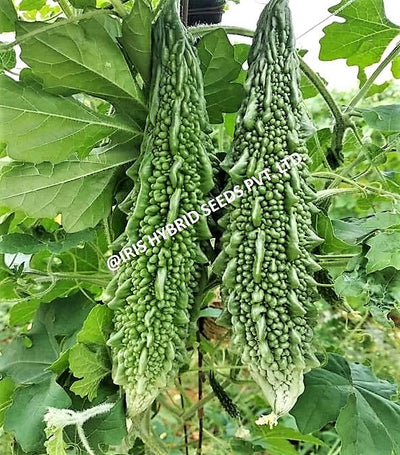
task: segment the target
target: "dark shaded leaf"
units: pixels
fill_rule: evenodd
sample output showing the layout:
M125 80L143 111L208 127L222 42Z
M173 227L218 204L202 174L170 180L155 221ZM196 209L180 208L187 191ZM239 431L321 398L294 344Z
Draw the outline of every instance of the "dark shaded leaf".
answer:
M140 74L146 84L149 85L151 76L151 27L154 14L150 5L147 0L136 0L134 3L130 13L122 22L122 36L120 40L126 51L134 66Z
M5 430L14 434L16 439L24 451L29 452L38 450L42 450L45 437L44 431L45 425L43 419L49 407L62 408L68 408L71 404L71 400L63 388L56 383L54 377L50 377L45 380L27 387L20 388L14 393L13 402L6 412L4 426Z

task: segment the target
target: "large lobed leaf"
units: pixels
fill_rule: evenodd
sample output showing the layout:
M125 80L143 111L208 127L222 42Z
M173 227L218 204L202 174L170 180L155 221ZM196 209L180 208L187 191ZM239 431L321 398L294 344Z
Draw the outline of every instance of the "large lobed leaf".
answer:
M390 105L373 106L366 108L360 108L356 110L361 113L366 123L372 128L379 131L394 132L400 132L400 104L394 104Z
M230 113L236 112L240 106L243 95L243 88L240 83L234 82L240 74L242 67L241 63L235 59L235 49L231 44L224 30L218 29L205 35L200 41L197 48L204 79L204 93L207 104L207 109L211 123L220 123L223 121L222 112Z
M17 19L17 15L11 0L1 0L0 5L0 33L14 31L14 23Z
M45 425L43 419L49 407L62 408L70 407L71 401L65 390L57 383L54 377L25 388L20 388L15 392L12 405L7 411L5 417L4 429L14 434L16 439L25 452L38 451L42 450L45 437L44 432Z
M349 364L344 358L338 355L330 355L327 363L324 367L313 370L305 376L305 390L291 412L295 417L300 431L304 433L309 433L320 429L330 422L336 422L336 429L342 441L342 455L392 455L392 452L398 453L400 446L400 403L391 400L396 393L396 386L386 381L377 379L368 367L353 363Z
M2 120L2 127L0 131L0 143L7 144L7 155L16 160L38 163L45 161L57 163L66 159L75 153L82 157L86 156L98 142L118 132L132 136L139 135L139 131L129 124L116 118L95 113L71 98L64 98L52 95L17 82L5 76L0 76L0 116Z
M350 2L347 0L343 0L338 4L328 9L332 13L339 10L338 16L344 18L345 22L341 23L335 22L324 28L325 35L320 42L321 46L320 55L320 60L331 60L345 58L349 66L356 65L363 69L379 61L390 42L400 33L400 28L389 21L386 17L384 7L383 0L358 0L354 2Z
M151 27L154 14L150 5L147 0L136 0L129 15L122 21L122 35L120 40L133 64L147 85L150 84L151 72Z
M51 303L46 303L41 305L34 319L31 330L27 333L31 344L25 342L22 336L15 339L3 350L3 354L0 358L0 373L13 380L17 387L12 397L12 404L7 408L4 418L4 426L5 430L14 434L17 441L25 452L38 451L42 449L45 438L43 418L49 407L64 408L71 406L71 400L66 391L56 380L56 375L49 370L50 365L60 356L65 340L75 338L83 323L94 305L82 292L66 299L56 299ZM8 394L0 393L0 406L8 405L9 398Z
M133 78L126 61L113 36L102 21L93 18L76 24L72 23L57 24L58 26L37 23L19 22L17 28L17 37L22 40L21 47L21 57L32 69L34 75L40 78L47 90L57 94L68 95L83 92L108 100L140 124L144 123L147 109L143 93Z
M111 369L110 360L106 343L111 332L112 324L112 311L107 307L100 305L96 305L91 311L77 337L78 343L71 350L69 356L70 369L74 376L81 379L74 382L70 388L73 392L82 397L87 396L91 402L97 395L99 386L103 378L109 374Z
M128 143L113 150L109 150L105 153L89 156L85 160L71 159L57 164L45 163L38 164L20 163L14 163L4 166L0 174L0 205L12 210L20 210L35 218L54 217L61 213L63 228L68 232L75 232L94 226L110 212L114 187L123 166L133 161L135 154Z

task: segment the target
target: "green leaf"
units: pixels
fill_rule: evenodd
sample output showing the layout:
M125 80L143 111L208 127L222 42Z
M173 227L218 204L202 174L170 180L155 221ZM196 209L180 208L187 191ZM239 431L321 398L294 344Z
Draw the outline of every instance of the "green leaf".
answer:
M140 74L145 83L149 86L151 77L151 32L152 22L154 18L154 14L150 5L146 0L136 0L134 3L130 13L122 22L122 36L120 40L134 66Z
M347 455L374 455L378 453L382 455L391 455L393 450L399 451L400 443L400 435L398 431L400 423L400 404L390 400L396 394L396 387L384 381L377 380L370 370L365 366L352 364L352 375L355 387L355 391L349 395L346 405L341 411L337 421L336 428L342 441L342 454Z
M334 231L332 226L332 222L329 217L322 213L317 214L317 235L326 241L321 245L321 249L323 253L333 253L337 254L339 252L343 253L350 252L354 251L354 247L348 244L337 238Z
M64 336L68 337L78 333L87 317L94 305L84 294L79 293L64 299L58 299L49 305L50 309L48 313L52 314L51 311L52 308L54 316L51 317L54 333L58 336Z
M92 447L99 447L103 444L116 445L120 443L127 433L126 426L126 416L123 402L120 398L107 414L89 420L85 423L84 428L85 433L88 438L89 442Z
M308 78L303 73L301 76L300 87L302 94L303 99L309 99L314 97L318 95L318 91Z
M70 350L69 359L70 369L74 376L81 379L73 383L70 389L76 394L82 397L88 397L89 401L92 401L97 395L97 391L101 381L106 376L111 372L111 367L107 349L103 346L95 348L95 351L90 350L87 346L81 343L79 343Z
M399 34L400 28L388 20L385 15L383 0L358 0L350 3L346 0L343 0L338 4L328 9L332 13L339 9L338 16L344 18L346 21L341 23L335 22L324 28L324 35L320 42L321 46L320 55L321 60L331 60L345 58L349 66L357 65L362 69L380 61L383 53L386 49L391 41Z
M44 444L46 448L46 453L49 455L68 455L66 451L68 445L64 442L63 435L63 428L59 427L51 427L45 429L47 439Z
M109 152L90 156L83 160L73 159L53 165L49 163L34 164L24 163L14 163L3 167L0 176L0 198L2 206L14 210L20 210L33 218L62 216L62 225L66 232L74 232L93 227L109 213L111 209L113 190L124 165L132 162L135 156L131 145L127 144Z
M198 317L201 318L217 318L222 315L221 314L223 310L219 308L215 308L210 307L206 308L203 308L200 312Z
M234 57L237 62L241 65L241 69L239 74L235 81L235 82L239 82L240 84L244 84L246 79L247 72L248 71L243 69L243 65L246 61L251 47L249 44L241 43L237 43L239 44L234 44Z
M96 397L98 388L102 379L110 373L110 363L106 343L112 328L112 312L109 308L102 305L98 305L93 308L85 321L83 326L77 337L78 343L71 349L69 357L70 369L75 377L82 378L74 383L71 388L73 392L82 397L88 396L90 402Z
M324 368L320 368L313 370L305 376L305 391L300 397L291 413L295 416L299 428L304 434L315 431L325 426L329 422L336 421L336 428L342 442L342 453L348 455L392 455L393 450L398 450L400 446L400 434L398 430L400 423L400 404L391 400L396 393L396 386L386 381L380 380L375 377L369 368L358 364L348 364L344 358L331 354ZM379 450L376 446L379 442Z
M15 288L15 281L7 271L0 270L0 302L8 301L12 301L19 298L19 296Z
M6 32L10 32L14 31L14 24L17 19L17 15L15 9L11 0L1 0L0 5L0 33Z
M358 270L351 271L346 271L339 275L335 281L334 287L336 292L343 297L360 297L366 290L365 285L365 281L364 277L360 274Z
M394 212L379 212L370 216L362 218L348 218L340 220L331 220L337 237L346 242L352 244L357 244L361 242L365 236L376 230L383 230L395 225L400 225L400 213Z
M55 253L59 253L76 247L86 242L93 241L94 239L94 235L93 231L86 230L71 234L66 234L63 240L57 241L43 241L31 235L15 233L0 236L0 253L4 253L15 254L19 253L28 254L33 254L43 250L47 250Z
M0 113L3 125L0 131L0 142L7 143L7 153L12 159L37 163L44 161L55 163L62 161L76 153L81 157L86 156L98 142L118 132L134 136L139 134L132 126L115 118L99 114L89 110L80 103L72 99L57 97L24 85L4 76L0 76Z
M25 452L36 451L42 450L45 437L44 430L45 426L43 419L49 407L62 408L68 408L71 404L71 400L63 388L58 385L53 377L39 383L26 387L19 388L15 393L13 399L13 403L6 412L4 426L5 430L14 434L16 439Z
M226 112L229 113L235 112L239 109L243 94L243 88L241 84L233 82L238 76L241 70L241 64L235 60L235 52L224 30L218 29L205 35L200 41L197 46L200 63L204 79L204 92L207 104L207 109L211 123L223 123L222 113Z
M16 304L11 308L10 313L10 321L9 319L10 326L14 326L21 325L31 322L35 315L40 305L40 300L29 300L27 301L23 301Z
M228 452L238 455L252 455L261 451L262 450L257 450L257 448L252 442L237 438L232 438L229 443L230 445L231 450Z
M400 271L400 231L395 231L393 232L382 232L377 234L366 242L370 247L370 249L366 255L368 262L366 269L368 274L385 268L391 266Z
M314 171L319 168L326 166L326 157L331 141L332 134L329 128L324 128L315 132L307 141L307 145L312 162L309 170Z
M366 93L364 98L367 98L372 96L375 94L381 93L385 91L390 85L390 81L385 81L384 83L380 84L373 84ZM358 73L359 85L360 88L367 82L368 78L365 69L359 69Z
M82 324L93 305L83 294L77 294L72 297L64 299L57 299L48 304L44 303L39 307L31 329L28 333L31 347L26 346L25 338L21 336L16 338L4 348L0 360L0 372L11 378L17 385L37 383L47 379L52 374L47 370L59 356L62 348L60 337L71 336L81 328Z
M305 391L299 398L291 413L296 419L298 427L301 432L306 434L318 430L331 421L335 421L341 409L346 403L347 397L351 390L351 373L350 366L345 359L337 355L333 354L328 357L328 361L324 368L317 368L306 374L304 379Z
M16 58L15 49L10 49L12 50L0 51L0 71L5 70L9 70L13 69L16 65Z
M103 305L98 305L93 308L85 321L81 331L79 333L77 339L80 343L105 345L112 328L112 310Z
M388 315L393 309L400 310L400 272L392 267L388 267L381 271L372 274L368 274L366 279L367 283L366 286L370 294L369 309L372 316L377 322L389 328L394 326L392 319L388 319Z
M367 306L372 316L378 323L388 327L393 326L393 323L387 316L392 310L398 308L398 303L400 300L400 272L392 267L386 267L385 269L368 274L366 268L368 262L365 254L368 247L364 245L362 253L352 258L349 262L346 269L335 281L335 289L341 296L348 297L357 297L359 301L361 300L363 305Z
M392 62L392 66L391 68L393 76L398 79L400 78L400 58L398 55Z
M22 0L22 1L18 7L20 11L24 11L39 10L46 4L46 0Z
M384 105L366 108L357 108L356 111L360 112L366 123L372 128L379 131L392 132L396 132L400 131L400 104L394 104L392 105Z
M7 376L11 378L17 384L28 384L37 383L47 379L50 374L46 369L56 360L59 354L59 349L53 334L51 328L46 326L45 312L41 311L30 332L29 336L32 346L27 348L22 335L16 338L4 348L0 360L0 371Z
M342 446L341 455L361 455L392 454L392 444L389 438L384 437L385 431L384 425L378 420L376 420L374 413L370 412L368 402L355 394L351 394L345 407L341 410L336 427L339 435L342 441ZM364 418L360 419L354 418L357 413L361 413Z
M12 402L12 396L15 388L14 384L10 378L5 378L0 381L0 426L3 426L5 413L8 408Z
M324 445L324 443L319 439L311 435L305 435L294 429L285 427L280 425L271 429L266 426L257 427L256 434L260 434L267 441L274 440L274 439L298 441L311 443L315 445Z
M43 80L44 85L47 90L57 94L66 95L83 92L105 99L125 111L140 124L144 123L147 110L143 93L133 78L122 53L117 44L101 22L93 18L78 23L64 23L55 29L52 23L47 26L42 23L36 23L20 22L17 28L17 40L25 36L21 46L21 57L31 68L34 74ZM33 33L32 37L26 38L27 33Z
M10 326L22 325L27 323L32 322L40 303L48 303L59 298L63 298L75 293L85 285L81 282L78 282L74 279L63 279L56 281L53 276L49 276L47 281L41 277L40 283L35 282L31 285L23 287L24 293L30 295L12 306L9 313L10 321ZM74 254L74 250L68 252L69 256ZM34 259L31 259L31 265Z

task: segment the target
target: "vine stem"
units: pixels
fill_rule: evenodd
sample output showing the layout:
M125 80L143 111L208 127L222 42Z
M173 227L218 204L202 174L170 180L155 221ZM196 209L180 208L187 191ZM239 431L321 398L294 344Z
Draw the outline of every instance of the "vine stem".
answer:
M375 81L382 72L386 67L400 52L400 41L389 54L379 65L373 73L364 84L359 91L354 97L349 104L345 110L347 112L354 108L364 97L372 86Z
M188 22L188 16L189 4L189 0L181 0L181 13L182 21L185 26L187 26Z
M189 455L188 440L188 436L187 425L185 421L183 424L184 433L185 447L185 454L188 455ZM185 408L185 405L182 391L180 391L180 398L182 411L184 412ZM180 376L179 375L178 380L179 384L182 389L182 381Z
M74 16L74 14L73 10L71 6L68 2L67 0L57 0L57 2L67 18L70 18Z
M359 183L355 183L349 179L343 178L342 180L346 182L346 183L350 183L359 188L341 188L326 190L319 191L317 194L317 199L324 199L324 198L347 192L353 192L359 190L367 192L371 192L379 195L385 197L390 197L397 200L400 200L400 195L395 193L377 188L367 185ZM337 178L337 174L332 174L328 172L319 172L311 174L315 177L320 178L333 179Z
M245 28L234 26L230 26L212 25L210 26L203 26L189 27L188 29L191 34L196 37L199 37L218 29L222 29L226 31L227 34L232 34L239 35L252 38L254 35L254 31Z
M142 414L135 417L131 419L132 425L132 429L140 438L149 449L156 455L168 455L167 449L160 439L150 432L149 429L151 428L150 423L150 416L149 409Z
M186 409L185 413L180 416L179 416L182 420L186 421L190 419L197 412L199 408L203 407L204 405L215 397L215 393L214 392L210 392L207 396L203 398L192 406L187 410ZM221 384L223 388L226 388L230 383L229 381L225 381L225 382Z
M198 374L198 402L200 403L203 397L203 390L204 374L202 370L203 362L203 354L201 350L200 343L200 331L199 328L197 332L198 352L198 365L199 369ZM197 455L201 455L202 453L203 430L204 430L203 426L204 422L204 407L200 406L198 409L199 435L197 451Z
M354 168L359 164L363 162L365 158L364 154L360 153L355 160L354 160L347 166L342 170L340 176L337 177L329 186L329 188L333 188L337 186L339 182L349 174L353 168Z
M356 255L354 254L350 254L332 255L320 255L316 254L315 257L319 259L350 259L354 257Z
M110 248L113 242L112 237L112 236L108 220L108 217L104 217L103 220L104 230L108 246Z
M332 96L327 89L320 76L314 72L304 60L299 56L300 62L300 67L303 72L312 83L321 95L325 101L329 108L337 124L344 128L346 127L347 121L342 114L341 110Z
M334 444L328 453L328 455L336 455L340 452L340 445L341 441L339 437L335 442ZM339 452L338 451L339 448Z

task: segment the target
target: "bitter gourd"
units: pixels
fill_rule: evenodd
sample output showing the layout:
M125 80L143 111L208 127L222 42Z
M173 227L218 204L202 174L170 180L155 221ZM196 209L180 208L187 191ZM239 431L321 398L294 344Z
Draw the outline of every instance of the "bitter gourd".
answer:
M135 180L135 186L121 206L128 211L128 220L125 232L126 246L137 244L143 239L142 252L122 265L106 290L106 302L114 311L114 331L108 343L111 347L113 362L113 381L125 389L129 416L133 417L147 409L159 393L178 372L179 368L186 362L187 345L196 306L196 294L199 284L201 264L207 260L200 248L200 242L209 235L205 219L179 230L172 236L157 242L153 233L192 211L200 212L200 206L204 201L204 195L212 189L213 181L209 156L213 147L209 136L210 130L203 91L203 80L196 53L185 28L180 21L175 0L168 0L154 25L152 82L149 112L140 157L128 174ZM147 236L153 238L154 242L146 243Z
M254 380L259 384L273 410L266 422L274 425L278 417L289 411L303 390L303 374L318 363L311 343L315 318L315 282L312 277L313 272L320 268L309 251L322 242L312 230L312 215L317 209L312 203L314 195L308 184L307 155L302 128L304 114L299 86L299 64L287 0L271 0L260 17L249 56L249 68L245 86L245 96L237 118L231 156L232 166L229 172L232 186L254 176L267 167L270 171L270 180L264 177L262 185L256 184L229 208L224 220L223 250L216 262L223 273L221 290L227 313L231 320L233 334L232 343L241 354L242 362L247 365ZM289 161L287 167L282 159L293 153L298 153L295 165Z

